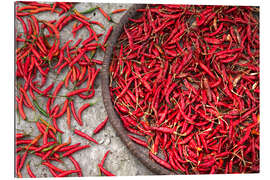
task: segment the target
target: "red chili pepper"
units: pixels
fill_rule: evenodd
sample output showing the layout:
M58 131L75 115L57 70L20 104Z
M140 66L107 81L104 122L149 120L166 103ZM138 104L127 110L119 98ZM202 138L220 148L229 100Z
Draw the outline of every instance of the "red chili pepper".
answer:
M207 66L206 66L202 63L200 62L199 64L202 69L209 75L211 76L209 77L213 77L211 78L216 79L215 75L209 70Z
M43 135L43 144L47 144L48 142L48 132L49 128L47 127L44 134Z
M150 151L149 150L149 154L151 158L152 158L158 163L164 167L168 169L172 169L171 165L165 161L161 159L155 155Z
M27 35L28 33L27 27L24 21L21 17L17 16L15 17L22 23L24 34Z
M59 129L58 124L57 126L56 118L52 118L53 126L56 130L57 131L61 133L61 134L65 133L63 131Z
M102 130L106 125L108 121L109 118L107 116L106 119L99 124L94 130L93 133L96 134Z
M169 128L165 127L151 127L152 131L153 130L159 131L164 133L175 134L176 133L174 129Z
M36 9L39 7L30 5L28 6L24 6L17 9L17 11L22 11L30 9Z
M42 160L47 160L50 155L51 155L52 151L53 150L51 150L47 151L42 157Z
M84 124L81 122L83 122L81 116L83 111L88 108L88 107L92 105L91 103L87 103L82 106L80 108L78 112L79 117L78 117L80 122L82 123L80 124Z
M76 15L81 18L87 21L88 20L90 20L90 18L87 18L87 17L83 15L75 9L73 10Z
M57 29L61 30L59 27L65 19L67 16L65 15L63 15L57 22L55 26Z
M37 127L41 133L42 134L46 133L45 132L46 126L43 124L37 121L36 124ZM48 134L49 136L50 137L54 139L55 141L56 139L56 138L52 131L49 130L48 132L50 133Z
M88 91L88 89L86 88L82 88L84 89L80 89L69 92L66 96L68 97L72 96L83 93L84 92Z
M18 171L17 174L19 178L23 178L22 175L20 171Z
M110 150L108 150L104 155L101 161L100 165L103 166L106 158L110 152Z
M70 101L71 113L72 111L73 116L79 125L82 126L83 124L79 118L78 117L76 113L76 112L73 101Z
M54 32L54 33L56 37L55 44L56 44L54 49L51 50L51 52L54 52L59 49L60 41L60 37L58 29L52 24L48 22L44 21L40 21L50 27ZM49 58L48 56L49 60L51 60L50 56Z
M26 116L24 111L23 108L23 103L22 105L23 101L23 96L21 96L18 106L19 112L23 120L26 120Z
M61 152L62 152L70 150L80 145L80 143L76 143L76 144L64 147L62 147L58 150L56 151Z
M169 97L171 93L174 89L176 86L177 88L177 84L176 83L172 83L170 87L168 89L166 93L166 94L165 98L168 104L171 104L169 98Z
M20 133L16 133L16 140L24 137L25 135L26 134Z
M28 154L28 150L26 150L24 154L21 158L20 163L18 167L17 172L21 170L23 166L25 161Z
M103 168L101 164L98 164L99 169L100 167L101 172L105 174L107 176L115 176L115 175Z
M30 168L30 166L29 161L26 166L27 171L28 173L31 178L36 178L36 177Z
M114 14L122 12L128 10L126 9L117 9L115 10L114 10L110 13L113 14Z
M88 90L89 89L93 88L94 84L94 82L97 76L100 71L100 69L97 69L93 74L91 80L90 78L89 83L88 81L86 86Z
M64 177L70 174L77 173L81 172L79 171L81 170L67 170L69 171L65 171L63 172L58 174L57 177Z
M50 108L51 104L52 98L48 98L48 99L46 107L46 111L48 115L51 115L51 111L52 112Z
M129 87L135 78L132 78L128 83L123 89L119 95L117 96L115 101L119 98L124 94L126 93Z
M29 35L33 34L33 32L32 23L30 19L27 19L28 29L28 33Z
M80 82L82 80L86 72L86 68L87 67L83 66L81 68L81 73L78 79Z
M16 175L18 173L19 169L19 168L21 157L19 153L16 157L16 163L15 161L16 166L15 164Z
M108 21L112 21L111 17L100 7L98 7L98 9L102 14Z
M41 146L34 150L34 152L38 152L44 149L45 148L46 148L56 143L56 141L52 141L50 142L49 142L46 144L41 145Z
M64 59L64 48L65 50L68 46L68 44L73 40L70 40L66 42L64 46L60 49L59 61L58 62L54 67L54 69L55 69L61 65Z
M237 143L236 147L242 145L250 136L251 129L248 129L245 134L243 138L242 137L238 143Z
M169 161L173 168L173 169L177 171L179 169L175 162L174 157L174 155L172 151L170 150L168 151L169 155Z
M88 148L91 146L89 145L84 145L82 146L76 147L68 151L63 154L62 153L62 157L65 157L70 155L78 151L83 149Z
M61 173L66 171L63 170L58 168L47 161L43 162L42 161L42 165L44 165L54 170L55 171L60 172Z
M113 26L109 26L111 27L108 29L107 33L104 38L103 45L105 45L113 30Z
M54 91L52 95L51 104L53 104L56 97L59 92L64 84L64 81L60 81Z
M53 115L58 113L60 109L60 106L58 104L54 106L51 111L51 115L52 113Z
M58 114L54 114L53 117L54 118L58 118L62 116L66 111L68 106L69 101L70 100L66 99L61 110Z
M56 129L50 124L45 120L41 118L38 119L44 124L44 127L48 127L50 129L55 133L56 133Z
M98 25L103 29L105 29L104 25L97 21L89 21L89 23Z
M80 58L84 55L85 51L83 49L83 52L82 50L78 56L75 56L77 57L73 59L69 64L70 67L72 67L76 62L80 60Z
M134 49L133 39L129 32L128 31L124 25L124 30L128 37L129 43L130 48L133 49Z
M69 138L69 141L64 143L60 144L53 148L53 152L56 152L60 150L58 149L61 149L66 146L70 144L71 142L71 138Z
M76 129L74 129L74 133L84 138L97 144L99 143L94 139L88 135Z
M48 168L51 174L55 177L59 176L58 175L52 168Z
M73 14L72 16L71 14L71 17L76 19L82 23L87 26L88 26L92 25L86 20L80 17Z
M129 138L136 143L145 147L148 147L148 144L144 141L142 141L142 140L135 137L131 135L128 135Z
M81 168L79 164L72 156L68 156L68 157L72 162L76 169L77 170L79 170L78 175L79 177L83 177L82 176Z

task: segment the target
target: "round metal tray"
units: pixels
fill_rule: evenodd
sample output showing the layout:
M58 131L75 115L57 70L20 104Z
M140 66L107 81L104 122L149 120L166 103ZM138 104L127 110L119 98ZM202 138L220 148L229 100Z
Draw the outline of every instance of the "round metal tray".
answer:
M141 148L136 144L127 136L127 132L123 126L121 120L118 115L113 105L110 94L109 87L109 81L110 77L109 70L110 63L113 53L113 49L120 35L123 30L123 26L129 21L128 18L134 18L139 14L136 10L141 8L145 8L146 4L137 4L130 7L126 13L121 19L117 26L115 26L113 31L108 41L108 45L106 51L103 62L103 66L101 71L102 85L102 94L104 103L110 122L115 130L122 141L128 148L132 154L138 158L142 163L154 173L162 175L174 175L175 173L171 171L166 169L153 161L149 157L147 152Z

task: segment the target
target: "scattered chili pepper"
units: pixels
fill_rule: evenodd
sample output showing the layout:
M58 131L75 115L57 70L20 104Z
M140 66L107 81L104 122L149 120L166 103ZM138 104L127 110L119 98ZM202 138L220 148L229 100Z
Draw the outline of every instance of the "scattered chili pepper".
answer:
M66 152L62 155L63 157L68 156L78 151L83 149L88 148L91 146L89 145L84 145L82 146L76 147Z
M98 9L105 18L109 21L111 21L112 20L110 16L100 7L97 7Z
M115 10L114 10L110 13L114 14L126 11L128 9L117 9Z
M79 164L72 156L68 156L68 157L72 162L74 165L77 171L78 170L79 170L78 175L79 177L83 177L82 176L81 168Z
M105 174L107 176L115 176L115 175L103 168L101 164L98 164L99 169L100 167L101 172Z
M36 177L30 168L30 163L28 162L26 166L27 171L30 177L32 178L36 178Z
M61 173L65 171L63 170L58 168L47 161L48 162L43 162L42 165L44 165L54 170L55 171L60 172Z
M97 144L99 143L94 139L88 135L76 129L74 129L74 133L84 138Z
M96 134L102 130L106 125L108 121L109 118L107 116L106 119L99 124L94 130L93 133Z
M96 24L105 30L104 25L97 21L92 21L87 17L83 15L95 11L98 7L91 8L81 13L74 8L74 3L66 2L56 2L52 4L22 1L16 3L16 11L17 23L21 24L23 32L18 33L16 41L24 45L16 49L16 79L19 83L17 88L17 92L16 100L19 113L22 118L27 121L32 121L26 116L29 111L23 108L30 108L38 117L35 124L41 134L34 139L27 139L29 134L21 133L16 133L16 145L22 145L16 149L16 153L25 153L19 160L20 169L15 171L18 177L22 177L21 169L27 155L36 156L49 163L52 161L63 162L60 158L84 148L91 146L83 146L78 147L80 143L69 145L72 141L61 143L61 135L65 132L58 128L58 123L67 111L67 127L71 129L71 112L78 124L83 125L81 118L83 111L91 105L90 103L86 104L77 110L73 97L77 96L82 99L91 99L95 94L94 83L100 70L95 65L102 65L103 61L94 58L96 51L100 49L105 52L106 45L98 43L99 37L105 34L98 34L92 25ZM89 36L86 40L80 39L70 46L72 40L68 40L61 45L60 40L62 29L66 27L69 23L74 23L72 34L76 39L76 32L84 28L88 30ZM35 14L41 12L46 12L51 14L58 13L59 18L49 21L38 19ZM56 81L56 79L52 79L50 75L55 73L57 78L68 68L69 72L64 80ZM54 172L55 169L48 167L53 176L65 176L73 172L72 171L58 172ZM99 131L106 125L107 119L97 128L95 132ZM31 178L35 176L27 163L27 170ZM80 169L78 162L70 158L76 169ZM84 137L98 144L93 138L85 134ZM62 105L56 100L61 98L65 99ZM68 90L65 95L61 94L62 90ZM45 88L46 83L51 80L50 85ZM76 175L82 176L81 169ZM42 106L46 98L46 108ZM103 11L101 14L106 15L110 18L108 14ZM108 40L112 27L106 37ZM41 81L35 79L41 75ZM41 144L37 141L42 138ZM22 3L27 5L20 7ZM69 89L73 85L73 90ZM91 54L88 58L88 53Z
M81 171L79 170L67 170L69 171L65 171L57 175L57 177L64 177L68 175L73 173L77 173Z

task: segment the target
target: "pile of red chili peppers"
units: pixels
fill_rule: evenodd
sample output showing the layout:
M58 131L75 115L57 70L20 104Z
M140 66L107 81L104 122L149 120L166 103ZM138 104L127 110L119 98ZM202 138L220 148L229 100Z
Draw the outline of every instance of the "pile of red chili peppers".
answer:
M153 161L178 174L249 173L259 172L259 56L259 7L237 6L169 5L146 5L146 8L137 10L139 14L138 18L130 18L118 40L110 67L111 78L110 89L113 102L125 128L129 133L130 139L149 150L149 156Z
M97 51L105 51L106 43L113 29L112 25L104 36L103 42L99 39L104 34L97 34L93 25L97 25L105 30L103 25L99 22L90 20L86 15L95 11L99 11L108 21L112 22L111 15L117 13L125 11L125 9L116 9L110 15L99 7L94 7L82 12L78 12L74 7L75 3L65 2L57 2L49 4L34 2L16 2L16 18L23 28L23 32L16 32L16 85L17 89L16 98L16 107L21 118L32 123L34 122L40 134L34 138L24 133L16 133L16 176L22 177L21 169L26 166L29 177L37 177L31 170L29 162L26 164L26 158L30 160L32 155L42 158L42 165L47 166L53 177L63 177L71 174L82 176L82 172L79 164L71 155L80 150L91 147L89 145L71 144L71 138L66 142L62 142L61 137L65 131L57 126L59 119L66 119L67 127L77 135L82 137L98 145L96 140L80 130L72 128L71 123L73 118L79 125L83 126L82 112L93 104L87 102L77 110L75 104L75 97L79 97L83 100L89 100L95 95L94 82L100 70L100 66L103 62L94 58ZM68 23L73 23L72 33L75 39L77 32L84 28L90 33L87 39L80 39L73 44L72 39L65 42L60 42L60 32ZM39 19L34 15L42 12L51 13L57 13L59 18L51 21L47 21ZM64 170L52 165L56 162L62 164L66 157L74 164L74 169L70 170ZM34 121L28 118L24 108L32 109L35 113L39 113L39 118ZM64 74L65 78L59 82L54 81L48 84L52 80L49 75L51 73L59 76ZM93 133L96 134L105 127L108 117L101 124L97 126ZM101 172L105 175L113 175L103 168L104 160L99 166ZM47 103L46 107L41 107L40 98L45 98ZM64 88L68 92L64 94L60 94ZM62 103L56 103L56 99L61 99Z

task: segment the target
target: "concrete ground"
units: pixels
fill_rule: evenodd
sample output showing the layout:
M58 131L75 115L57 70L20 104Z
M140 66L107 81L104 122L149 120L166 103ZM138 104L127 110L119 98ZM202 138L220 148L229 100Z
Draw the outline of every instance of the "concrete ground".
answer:
M84 124L81 128L73 118L71 122L72 128L76 128L88 134L94 138L99 142L99 145L94 144L76 135L70 130L67 129L66 120L66 115L57 120L58 126L65 132L62 136L63 142L68 141L68 137L72 137L72 145L79 142L82 144L90 144L91 147L76 153L73 156L79 163L82 169L83 176L99 176L100 174L97 164L99 163L107 150L111 151L106 160L104 166L106 169L119 176L149 175L153 174L133 156L117 136L115 131L109 123L106 126L101 132L96 135L93 135L93 131L98 124L106 118L106 112L103 103L101 89L101 77L98 76L95 83L95 95L92 99L84 101L78 98L75 98L75 106L77 110L84 104L90 102L95 102L97 103L84 111L82 117ZM25 161L30 161L30 167L37 177L52 177L47 167L41 164L41 158L30 154ZM79 3L74 7L79 11L83 11L88 9L97 5L101 7L107 12L111 12L113 10L123 8L128 8L133 4L111 4L89 3ZM16 132L21 132L22 129L27 133L31 133L31 135L36 136L38 135L38 131L34 122L27 122L18 117L16 113ZM93 20L101 22L107 30L112 25L117 25L107 21L100 12L96 10L95 12L87 15L89 17ZM64 28L60 34L61 38L61 46L70 39L74 40L71 34L73 23L70 23ZM44 13L40 13L35 16L39 19L50 20L59 18L57 14L48 12ZM73 164L68 159L64 159L64 164L52 162L53 164L60 168L67 170L70 169L74 169ZM58 82L64 78L64 75L56 77L54 73L50 73L48 83L44 86L47 87L53 80ZM27 108L24 108L29 120L35 120L38 116L38 112L35 113ZM80 38L84 39L88 37L88 33L85 29L77 33L75 40ZM124 12L111 16L115 22L119 22L120 19ZM39 98L38 101L41 106L45 108L47 100L44 98ZM15 18L17 32L23 32L22 27ZM102 60L104 53L99 51L94 58ZM102 29L95 25L94 28L97 33L107 33ZM23 177L29 177L24 166L22 173ZM55 103L61 104L65 99L58 98ZM58 94L65 94L65 89ZM65 72L61 74L67 74ZM102 43L103 38L101 40Z

